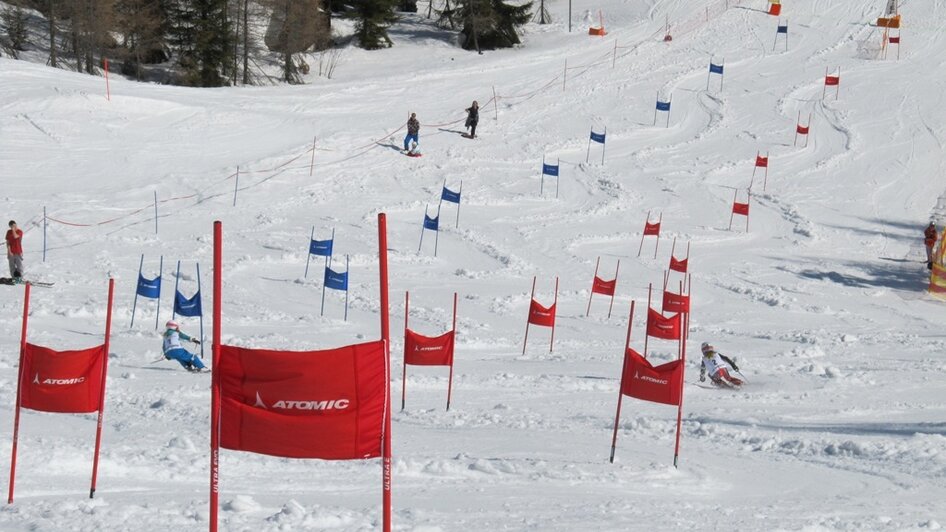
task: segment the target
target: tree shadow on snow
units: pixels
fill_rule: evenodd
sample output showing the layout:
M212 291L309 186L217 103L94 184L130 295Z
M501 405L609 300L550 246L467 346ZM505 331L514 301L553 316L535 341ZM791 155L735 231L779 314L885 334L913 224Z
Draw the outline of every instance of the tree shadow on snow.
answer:
M767 423L761 423L749 421L701 417L696 417L695 420L701 423L712 423L759 428L768 430L819 433L829 433L868 436L885 435L911 437L917 434L946 435L946 422L930 423L842 423L828 424L810 423L800 424L771 422Z
M886 269L879 264L864 262L849 262L845 265L857 271L853 273L843 273L831 270L818 270L810 269L798 271L796 275L809 279L830 281L835 283L854 288L886 288L910 292L919 292L924 291L928 283L928 271L924 264L912 262L907 266L893 266Z

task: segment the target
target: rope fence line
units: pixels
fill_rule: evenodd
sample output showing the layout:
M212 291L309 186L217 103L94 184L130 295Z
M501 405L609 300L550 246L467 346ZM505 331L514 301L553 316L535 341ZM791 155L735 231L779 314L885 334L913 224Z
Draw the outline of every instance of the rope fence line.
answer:
M628 56L672 27L668 24L667 28L658 30L632 46L619 46L616 41L613 52L609 51L600 55L587 64L568 67L567 62L564 71L551 79L539 88L525 93L506 96L499 95L489 98L481 108L487 108L492 102L494 110L498 110L499 100L522 100L518 102L509 102L508 107L521 105L556 85L569 70L580 70L579 77L596 67ZM235 190L245 190L258 186L289 170L310 168L310 165L291 167L287 166L314 151L334 151L329 149L319 148L313 143L311 147L288 160L271 168L252 170L240 170L210 184L191 194L158 200L157 203L164 204L198 198L197 204L227 194L223 192L207 195L208 191L238 176L240 172L247 174L271 174L257 181ZM723 13L733 6L739 5L746 0L719 0L706 8L702 17L694 16L678 25L675 34L685 34L694 31L704 25L708 24L711 16L715 17ZM382 137L354 148L352 154L335 160L319 163L321 167L337 165L360 157L381 145L387 139L406 128L406 123L386 133ZM96 222L83 223L70 221L51 216L45 214L45 220L72 227L95 227L110 224L138 214L152 207L153 203L149 204L119 216ZM464 121L464 117L452 121L424 125L428 127L437 128L454 125ZM34 215L28 223L27 229L36 226L44 219L44 215ZM576 165L581 164L565 161L560 161L565 164ZM627 50L623 53L617 54L618 49Z

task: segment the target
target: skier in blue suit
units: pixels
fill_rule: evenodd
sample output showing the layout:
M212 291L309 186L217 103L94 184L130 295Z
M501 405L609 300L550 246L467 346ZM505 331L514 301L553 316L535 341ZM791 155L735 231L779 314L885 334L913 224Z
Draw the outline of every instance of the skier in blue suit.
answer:
M190 341L199 345L199 341L180 331L178 323L172 320L166 323L166 330L163 336L163 351L165 358L169 360L173 359L178 361L186 370L193 372L199 372L206 369L201 359L196 355L188 351L182 347L181 340Z

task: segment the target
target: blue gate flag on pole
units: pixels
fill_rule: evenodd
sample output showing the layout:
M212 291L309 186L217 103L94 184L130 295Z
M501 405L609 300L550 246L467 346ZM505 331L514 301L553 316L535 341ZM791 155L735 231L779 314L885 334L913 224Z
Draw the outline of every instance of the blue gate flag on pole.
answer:
M325 289L328 288L338 290L345 291L345 311L344 318L347 322L347 318L349 295L348 287L349 267L349 258L346 254L346 272L338 272L333 270L326 264L323 285L321 314L324 315Z
M558 187L560 163L560 158L554 166L545 162L543 157L542 172L540 183L540 197L544 192L544 178L546 175L556 177L556 197L558 197Z
M669 112L671 108L671 103L670 101L664 102L662 102L658 100L656 104L656 110L661 111L665 111Z
M592 142L596 142L602 144L602 158L601 163L604 164L604 154L606 135L606 127L603 133L597 133L592 129L590 133L590 137L586 154L586 163L589 161L591 144Z
M190 298L186 298L181 292L177 291L175 295L174 309L174 313L178 314L185 317L197 317L202 316L202 312L201 295L199 291L195 293L195 295Z
M709 66L709 72L722 75L724 72L724 66L722 65L718 65L714 64L711 62Z
M591 131L590 138L593 141L604 144L605 142L606 134L604 133L596 133L593 131Z
M777 26L777 33L781 33L786 34L788 33L788 26L786 25L781 25Z
M656 105L654 116L654 125L656 125L657 117L657 112L662 111L667 112L667 121L665 127L669 127L670 113L671 110L672 94L667 101L661 101L660 97L660 93L658 90L657 94Z
M554 165L543 163L543 167L542 171L544 175L555 176L556 178L559 174L559 164Z
M435 232L435 251L434 256L437 257L437 250L439 243L439 226L440 206L438 205L437 215L432 218L428 215L428 211L429 205L426 204L423 224L419 242L418 253L419 254L422 248L423 238L425 230L431 230Z
M424 228L429 230L438 231L439 223L439 215L433 218L429 217L425 212L424 221Z
M152 279L145 278L143 274L143 265L144 255L142 254L140 259L139 268L139 273L137 282L130 327L133 327L136 312L137 300L139 296L150 299L155 299L157 303L155 329L157 329L160 316L161 279L163 268L163 256L160 258L158 275Z
M450 190L444 186L442 190L441 200L450 202L460 204L461 200L461 192L454 192Z
M333 253L333 249L335 230L332 230L332 237L327 240L314 240L314 231L315 227L313 226L311 230L309 251L308 251L304 278L307 278L310 260L312 255L321 256L326 257L326 266L328 266Z

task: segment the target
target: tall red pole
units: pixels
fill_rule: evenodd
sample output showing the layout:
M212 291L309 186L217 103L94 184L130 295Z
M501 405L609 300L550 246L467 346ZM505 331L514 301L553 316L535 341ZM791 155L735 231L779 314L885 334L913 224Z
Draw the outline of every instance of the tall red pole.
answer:
M558 293L559 279L560 278L556 277L555 286L555 293L553 303L553 307L555 308L555 312L553 315L553 321L551 334L550 341L550 354L553 350L554 342L555 327L555 323L557 316L557 299Z
M97 472L99 460L104 411L106 382L107 382L107 376L108 358L110 346L110 337L112 313L114 288L114 279L109 277L106 323L104 345L104 357L102 371L101 391L100 393L96 434L90 495L90 499L94 497L97 479Z
M623 377L626 370L627 354L631 337L632 323L634 312L635 301L632 300L625 346L619 389L619 393L615 418L610 458L610 463L613 463L616 449L616 444L619 420L623 396Z
M648 284L648 294L647 315L646 319L648 323L651 308L652 292L652 284ZM644 351L643 355L646 360L647 357L648 349L649 333L649 322L645 328L645 344Z
M728 230L731 230L733 220L735 212L731 208L731 216ZM735 204L737 196L737 190L734 190L733 208Z
M642 249L644 238L646 235L646 227L649 222L650 211L648 211L647 218L645 222L645 230L642 234L641 240L639 248L638 257L640 256Z
M686 361L686 352L685 343L688 336L689 313L685 313L683 317L685 325L683 328L683 339L682 360L683 368L680 374L680 399L678 405L678 411L676 429L674 458L673 463L675 468L677 467L679 454L681 425L682 423L682 411L684 392L684 388L685 380L684 380Z
M405 337L404 356L402 378L402 395L401 410L405 410L406 396L406 390L407 360L406 362L407 354L407 344L406 339L408 328L409 306L409 292L405 290L405 322L404 320Z
M659 247L660 231L658 228L657 240L656 238L655 248L654 259L656 259ZM658 227L661 225L662 221L662 211L659 216L658 223Z
M24 297L24 305L21 335L19 367L17 385L14 426L11 461L8 500L8 504L12 504L14 495L14 488L16 461L18 444L18 434L21 405L21 387L23 379L24 361L26 342L29 308L30 292L31 286L28 282L25 286Z
M534 296L536 281L536 276L534 276L533 282L530 299L529 309L529 313L527 316L527 322L522 354L525 355L527 343L530 322L532 302L534 301Z
M449 411L452 389L452 383L454 368L454 358L452 355L451 357L448 382L448 390L446 410ZM457 310L458 295L455 291L454 295L453 308L453 317L452 328L454 339L454 353L456 348L456 332Z
M392 427L390 401L390 342L388 280L386 217L385 213L378 213L379 246L380 284L381 292L380 296L381 334L384 343L386 375L385 384L385 405L382 453L382 487L383 491L382 504L382 532L391 532L391 499L392 477L392 440L391 431Z
M223 245L222 222L215 220L214 225L213 292L212 374L211 432L210 436L211 446L210 481L210 509L209 528L210 532L216 532L218 528L219 465L219 444L221 392L220 387L220 372L219 367L220 359L222 319L222 251Z

